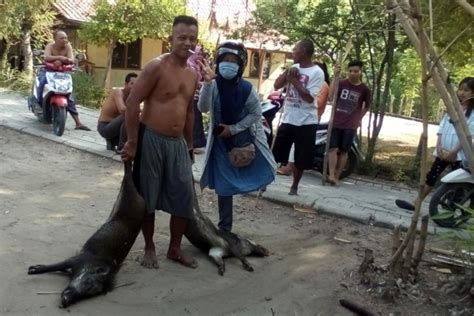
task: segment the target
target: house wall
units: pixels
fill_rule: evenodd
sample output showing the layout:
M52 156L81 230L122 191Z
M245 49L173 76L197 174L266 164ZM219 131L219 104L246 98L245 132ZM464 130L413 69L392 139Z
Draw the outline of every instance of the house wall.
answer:
M87 54L88 60L94 64L94 76L98 82L102 82L104 78L107 61L107 47L91 44L87 44ZM142 46L140 63L142 68L151 60L162 53L162 41L155 39L142 39ZM122 86L126 75L131 72L139 73L141 69L118 69L112 68L111 73L111 83L113 87Z
M87 44L87 56L89 61L95 64L94 69L94 76L98 82L102 82L105 74L105 70L107 62L107 48L104 46L99 46L91 44ZM282 71L285 61L285 53L274 52L271 55L270 74L268 79L261 80L260 92L261 96L267 96L273 89L273 83ZM163 44L163 40L149 39L142 39L141 67L142 69L150 60L162 54ZM139 73L140 69L114 69L113 67L111 75L111 82L112 86L122 86L124 78L128 72L134 72ZM252 83L257 90L258 84L258 78L248 78L250 70L250 65L248 64L244 72L244 77Z
M258 91L261 97L265 98L273 89L273 85L278 76L283 72L283 68L285 64L285 53L273 52L270 59L270 68L269 77L261 81L260 87L260 91ZM258 78L245 78L248 80L254 85L257 90L258 88ZM248 76L250 70L250 66L248 64L244 73L244 77ZM250 51L249 54L250 57Z

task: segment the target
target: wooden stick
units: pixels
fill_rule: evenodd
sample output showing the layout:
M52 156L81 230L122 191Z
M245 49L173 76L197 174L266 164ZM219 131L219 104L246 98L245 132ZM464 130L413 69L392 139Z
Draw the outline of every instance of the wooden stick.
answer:
M420 238L416 252L414 256L413 262L412 265L413 269L416 271L418 266L421 261L422 257L423 256L426 243L427 233L428 228L429 216L425 214L422 218L421 223L421 227Z
M469 4L466 0L456 0L457 3L462 7L470 14L473 16L474 16L474 7Z
M418 44L417 50L422 60L422 69L423 79L426 79L426 62L425 43L419 40L415 32L411 27L405 14L404 14L396 0L388 0L389 8L393 10L400 22L404 27L408 36L415 46ZM415 206L415 211L412 217L411 223L405 238L398 249L392 256L389 261L389 268L393 270L393 265L397 262L405 249L415 234L421 206L421 199L417 199ZM424 84L422 89L423 93L422 97L423 103L422 101L423 123L423 134L427 139L427 115L426 104L427 97L426 80L422 80ZM426 162L422 155L422 171L420 177L420 185L419 196L423 187L424 183L423 171L423 166ZM418 27L422 29L422 19L420 11L416 10L417 13ZM424 147L426 156L426 141ZM410 259L411 261L411 254Z
M430 247L429 249L428 247L428 251L435 253L442 254L444 255L456 257L457 255L452 251L447 250L433 247Z
M392 255L395 253L398 248L400 244L401 224L400 226L400 224L396 226L393 231L392 244Z
M325 153L323 161L322 184L324 186L326 182L327 169L328 159L328 155L332 130L333 121L335 113L337 101L338 93L338 89L340 77L340 73L336 73L333 79L333 90L330 99L332 102L332 106L330 118L328 126L327 134L326 139ZM339 55L337 63L340 67L342 63L348 55L353 45L351 37L346 44L345 48L344 53Z
M114 289L117 289L118 288L132 285L136 283L137 282L133 281L131 282L125 283L115 286Z
M409 276L412 265L412 259L414 248L414 247L416 236L414 235L409 241L409 242L406 248L405 259L404 257L402 272L402 279L406 281L408 280L408 276Z
M394 230L392 238L392 255L394 255L399 247L400 247L401 241L401 225L398 225L398 226L394 228ZM397 260L393 265L389 266L389 269L390 273L393 277L397 277L400 275L401 271L400 260Z
M451 46L455 44L460 37L472 26L472 20L467 26L467 27L462 30L453 40L449 43L437 57L432 64L429 71L429 74L430 76L434 68L437 64L442 56L448 51Z
M368 269L370 265L374 262L373 250L367 248L366 250L365 248L365 253L363 261L359 267L358 271L360 274L364 274Z
M375 316L376 314L370 311L368 308L354 302L345 299L338 300L342 306L353 312L357 315L364 316Z

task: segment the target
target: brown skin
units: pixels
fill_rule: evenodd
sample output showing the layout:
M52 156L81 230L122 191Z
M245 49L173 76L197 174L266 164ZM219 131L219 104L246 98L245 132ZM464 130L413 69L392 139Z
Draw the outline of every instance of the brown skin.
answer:
M135 82L137 78L131 78L129 82L124 84L124 87L120 89L113 89L107 98L102 106L101 111L99 118L99 122L109 122L119 116L124 114L126 109L125 103L130 93L131 89Z
M54 43L51 43L46 46L44 52L44 58L45 62L55 63L55 65L70 64L74 63L73 50L71 45L68 40L67 34L62 31L57 31L54 38Z
M294 68L290 68L281 74L275 81L274 86L275 90L282 88L289 83L293 85L298 92L302 99L306 102L310 103L314 102L314 97L310 95L306 88L298 81L299 74L298 70ZM292 53L295 64L299 63L301 68L308 68L314 66L314 64L311 59L312 56L308 55L302 46L300 42L297 42L293 49Z
M54 38L54 43L51 43L46 46L44 52L44 61L46 62L53 63L57 67L63 65L69 64L73 64L74 62L73 50L71 45L68 40L67 34L62 31L57 31ZM76 128L83 126L79 119L78 115L71 115L76 123Z
M298 81L299 74L298 69L292 68L284 72L275 80L274 87L277 90L289 84L292 84L298 92L302 99L306 102L310 103L314 102L314 98L302 84ZM304 48L301 44L301 42L297 42L294 47L292 53L294 62L299 63L301 68L308 68L314 66L314 64L311 59L312 56L306 52ZM293 164L292 168L293 182L290 189L289 195L298 195L298 186L303 174L304 170L296 168Z
M338 148L330 148L328 154L328 176L327 181L333 185L337 185L343 170L347 162L348 158L348 153L344 152L339 152L338 156ZM358 66L352 66L348 68L348 79L350 83L354 85L358 85L362 84L361 77L362 73L362 69ZM334 68L334 74L340 74L340 66L336 65ZM369 109L364 106L360 119L362 119L368 110ZM334 90L334 87L331 83L330 92L331 97Z
M140 104L144 100L144 106L141 118L142 123L149 128L163 135L174 137L184 137L191 151L193 142L192 136L194 116L193 109L193 100L195 91L197 87L197 76L193 70L187 66L187 60L190 54L188 50L196 47L198 31L196 26L181 23L174 26L170 41L172 45L171 53L162 55L148 63L140 74L135 83L126 102L125 121L128 138L122 150L122 161L134 160L136 152L138 139ZM186 266L195 268L197 266L194 260L183 255L180 248L181 238L188 222L186 218L171 216L170 223L171 239L167 257ZM145 241L145 253L141 264L148 268L157 268L158 264L153 237L154 231L155 213L146 216L142 229Z

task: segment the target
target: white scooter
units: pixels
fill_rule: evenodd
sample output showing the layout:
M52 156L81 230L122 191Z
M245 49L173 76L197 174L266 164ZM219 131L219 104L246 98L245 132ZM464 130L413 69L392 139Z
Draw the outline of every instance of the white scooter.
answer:
M449 173L441 179L442 183L434 192L429 205L430 216L432 216L434 222L443 227L455 227L467 221L474 216L474 177L466 168L459 168Z
M57 66L52 63L44 62L44 65L37 65L34 67L36 71L31 95L28 98L28 107L37 117L41 122L53 125L53 131L55 135L62 136L65 128L68 100L73 90L73 83L71 74L75 68L73 64ZM42 93L42 104L38 104L38 91L39 81L36 73L39 71L45 71L47 80ZM35 57L39 57L42 51L35 51Z

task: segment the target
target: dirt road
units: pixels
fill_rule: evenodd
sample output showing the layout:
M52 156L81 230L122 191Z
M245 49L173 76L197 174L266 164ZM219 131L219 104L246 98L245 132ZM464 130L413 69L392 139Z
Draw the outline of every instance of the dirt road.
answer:
M107 218L117 194L122 174L122 168L120 163L81 152L68 147L0 127L0 283L0 315L142 315L352 315L338 305L339 298L350 298L371 306L377 312L400 311L404 313L420 308L428 314L432 314L429 307L393 306L380 304L370 297L363 288L348 286L350 273L356 270L365 247L379 250L389 244L390 236L387 230L356 224L348 221L298 211L260 200L257 208L255 198L239 197L235 203L235 231L251 238L268 247L272 253L268 258L249 258L256 271L252 273L244 271L237 259L228 259L225 277L218 276L216 267L194 247L184 240L184 250L196 257L200 266L195 270L188 269L165 259L168 237L168 215L158 211L155 238L159 252L160 268L156 270L143 269L134 259L142 252L143 240L140 235L117 277L116 284L135 283L114 290L106 295L87 300L64 310L58 309L59 294L37 294L41 292L61 292L67 283L67 278L59 274L28 276L26 272L29 265L59 261L76 253L85 241ZM200 198L201 207L212 220L216 220L216 202L212 192L205 191ZM351 244L336 242L333 237L351 240Z

